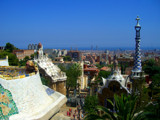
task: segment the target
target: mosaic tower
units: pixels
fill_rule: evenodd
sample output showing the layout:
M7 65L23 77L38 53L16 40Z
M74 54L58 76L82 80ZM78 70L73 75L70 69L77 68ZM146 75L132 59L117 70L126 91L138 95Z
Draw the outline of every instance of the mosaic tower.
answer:
M143 78L142 74L143 76L142 72L143 74L141 63L141 59L140 44L140 34L141 26L139 25L139 21L140 19L137 15L136 21L137 19L137 23L135 27L136 32L136 36L135 41L136 41L135 52L134 62L134 66L132 70L131 78L132 84L132 92L135 93L139 93L141 90L142 88Z
M140 73L142 72L141 60L140 45L140 34L141 26L139 24L140 17L139 19L138 15L136 19L137 21L137 25L135 26L136 34L136 39L135 37L136 45L135 51L134 66L132 71L132 75L136 77L140 77Z

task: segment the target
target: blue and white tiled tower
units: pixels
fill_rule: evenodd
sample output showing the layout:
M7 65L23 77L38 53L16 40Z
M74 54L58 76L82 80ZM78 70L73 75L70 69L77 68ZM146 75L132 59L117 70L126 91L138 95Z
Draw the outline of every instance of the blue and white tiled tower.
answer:
M135 27L136 33L136 39L135 37L136 44L135 53L134 62L134 66L132 70L131 76L132 88L132 93L135 94L141 94L143 81L144 81L144 79L141 63L141 59L140 44L140 34L141 26L139 25L139 21L140 19L137 15L136 21L137 19L137 23Z
M135 26L136 34L136 39L135 37L136 44L135 53L134 62L134 66L132 72L132 76L136 77L140 77L142 71L141 60L140 44L140 34L141 26L139 24L140 17L139 19L138 15L136 19L137 21L137 25Z

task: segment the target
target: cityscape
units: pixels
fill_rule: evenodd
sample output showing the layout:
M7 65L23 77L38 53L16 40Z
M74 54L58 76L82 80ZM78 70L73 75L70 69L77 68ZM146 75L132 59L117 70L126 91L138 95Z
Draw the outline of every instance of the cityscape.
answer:
M0 120L156 120L160 119L160 39L160 6L159 0L147 1L142 0L128 1L107 1L89 0L85 1L63 0L58 1L42 0L15 1L7 0L2 0L0 3L0 15L2 19L0 21L0 101Z

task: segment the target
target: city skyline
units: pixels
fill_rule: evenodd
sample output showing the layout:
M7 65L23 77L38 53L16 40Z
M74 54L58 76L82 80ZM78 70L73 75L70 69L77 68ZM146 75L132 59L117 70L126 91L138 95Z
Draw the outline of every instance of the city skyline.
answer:
M160 13L159 15L160 9L159 7L160 3L158 0L150 1L141 0L129 1L102 1L72 1L74 0L66 1L37 1L39 0L31 1L0 1L0 17L3 19L0 19L0 43L3 47L5 43L9 42L13 44L19 48L27 48L28 44L33 44L41 42L45 47L43 48L59 48L57 47L66 48L83 48L90 48L91 46L101 48L135 48L135 31L134 26L137 24L135 19L138 14L141 19L139 24L142 26L141 33L141 48L159 48L160 40Z

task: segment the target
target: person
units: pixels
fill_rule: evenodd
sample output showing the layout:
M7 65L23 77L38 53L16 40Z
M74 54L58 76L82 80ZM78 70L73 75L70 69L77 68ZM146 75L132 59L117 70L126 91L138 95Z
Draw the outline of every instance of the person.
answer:
M69 116L69 112L67 110L67 116Z
M81 116L83 119L84 116L82 112Z
M75 120L75 114L73 114L74 120Z

